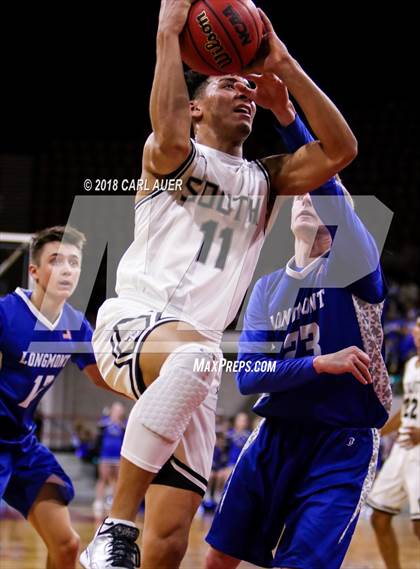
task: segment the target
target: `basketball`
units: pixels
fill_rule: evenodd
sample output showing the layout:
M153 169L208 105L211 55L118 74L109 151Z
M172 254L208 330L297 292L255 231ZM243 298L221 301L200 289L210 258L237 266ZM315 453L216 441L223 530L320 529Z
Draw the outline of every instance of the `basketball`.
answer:
M223 75L231 73L238 73L254 59L260 45L264 31L263 24L256 7L251 0L196 0L191 7L185 27L180 37L181 53L183 61L192 69L206 75Z

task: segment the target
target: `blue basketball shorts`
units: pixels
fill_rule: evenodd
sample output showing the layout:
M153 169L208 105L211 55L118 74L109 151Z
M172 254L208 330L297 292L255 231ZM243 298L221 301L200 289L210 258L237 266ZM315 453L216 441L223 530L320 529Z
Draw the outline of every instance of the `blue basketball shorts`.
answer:
M376 469L379 435L375 429L334 429L317 426L302 426L266 418L257 428L248 440L227 483L206 541L214 548L232 557L265 567L286 567L296 569L338 569L341 565L351 540L361 508L370 490Z
M0 442L0 499L2 498L11 506L17 510L26 518L43 485L47 482L56 484L64 504L68 504L74 496L74 489L70 479L61 467L50 450L38 442L35 436L31 436L20 443L6 444Z

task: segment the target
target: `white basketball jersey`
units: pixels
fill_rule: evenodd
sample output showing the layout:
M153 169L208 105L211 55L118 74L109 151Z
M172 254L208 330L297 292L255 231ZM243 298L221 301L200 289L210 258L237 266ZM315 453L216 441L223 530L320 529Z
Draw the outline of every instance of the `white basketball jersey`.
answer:
M178 170L167 178L182 180L181 188L173 191L164 188L165 181L135 205L135 238L118 266L116 292L121 297L130 297L150 303L158 310L167 310L183 320L191 322L202 330L223 331L236 315L251 280L264 240L269 192L269 178L266 170L260 162L250 162L192 141L192 150L188 158Z
M420 365L416 365L420 358L417 356L413 356L406 364L403 379L404 399L401 411L401 428L414 426L415 427L420 428L420 411L419 407L420 401Z

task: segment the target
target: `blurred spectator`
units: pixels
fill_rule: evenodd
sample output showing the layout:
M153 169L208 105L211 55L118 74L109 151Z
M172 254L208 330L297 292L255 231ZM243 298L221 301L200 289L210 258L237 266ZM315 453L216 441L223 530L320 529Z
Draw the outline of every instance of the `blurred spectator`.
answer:
M216 442L214 450L211 474L210 475L207 490L202 503L202 511L207 512L214 511L218 504L222 493L225 481L225 475L224 471L226 466L226 441L225 432L221 430L216 431Z
M125 408L120 402L114 402L109 411L109 415L103 415L98 423L99 433L96 445L98 449L98 474L99 476L96 487L96 496L93 506L94 514L97 518L103 515L105 507L105 495L108 486L110 492L109 501L111 503L115 485L117 480L120 458L120 453L126 427Z
M393 384L398 384L397 392L401 392L400 380L405 361L415 354L415 348L412 336L412 331L419 308L420 297L420 293L418 285L414 283L399 285L394 281L389 282L389 298L386 306L384 331L385 339L385 359Z
M249 426L249 417L247 413L241 412L236 415L234 419L233 427L229 429L226 434L226 447L227 461L226 466L220 475L224 484L230 475L241 452L251 433Z
M74 431L72 435L72 442L75 452L76 457L80 459L85 462L91 462L94 455L94 448L95 444L94 439L92 432L88 429L82 424L78 423L75 427Z

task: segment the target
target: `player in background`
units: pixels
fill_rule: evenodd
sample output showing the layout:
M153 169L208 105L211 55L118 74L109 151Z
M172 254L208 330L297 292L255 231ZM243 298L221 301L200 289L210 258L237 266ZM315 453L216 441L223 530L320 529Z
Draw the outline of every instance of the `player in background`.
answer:
M215 510L221 495L224 485L226 479L224 475L224 471L226 466L226 448L225 433L216 430L216 437L211 470L207 487L200 509L202 515Z
M236 415L234 419L234 424L232 428L228 430L226 435L227 443L227 464L223 473L225 483L231 473L242 450L251 433L249 426L249 418L247 413L241 412Z
M202 504L205 510L214 510L219 502L226 481L231 473L244 445L251 434L249 427L249 418L248 414L244 412L240 412L232 419L233 425L225 433L222 440L216 436L216 443L214 451L212 469L206 494Z
M77 285L80 276L84 235L75 229L56 226L40 231L31 241L29 273L34 282L33 292L20 288L0 299L0 497L27 518L47 546L48 552L47 569L75 569L79 539L71 524L67 505L74 493L71 481L48 448L39 443L35 435L34 413L41 398L53 384L57 376L71 359L97 385L109 389L100 376L92 350L85 349L90 346L92 330L87 320L67 303ZM81 352L80 343L86 348Z
M135 240L120 261L117 277L117 298L107 300L99 311L93 344L102 374L112 386L137 400L130 414L124 439L118 482L111 512L80 559L84 568L134 567L140 558L135 543L139 532L134 524L139 505L147 490L141 568L178 567L186 550L191 522L204 494L211 468L215 436L215 412L220 374L212 368L221 355L219 347L223 330L236 316L254 270L262 246L271 206L277 194L301 194L318 186L348 164L357 152L356 140L339 111L297 64L275 33L268 19L262 14L267 32L267 53L254 70L261 70L259 99L255 102L242 91L249 82L240 76L205 77L190 73L188 93L180 53L179 36L186 22L191 0L162 0L157 36L157 60L150 102L152 133L144 148L142 177L152 189L157 181L172 177L181 180L181 191L170 192L159 186L153 191L141 191L136 198ZM273 156L254 163L242 158L242 145L251 132L257 103L276 113L283 100L283 80L303 109L318 139L289 155ZM196 357L207 363L203 373L193 370ZM196 140L189 138L192 124Z
M382 310L386 292L375 243L353 209L350 196L336 177L313 192L294 198L291 216L291 228L295 238L295 256L281 269L258 280L250 298L240 339L239 360L250 364L251 371L240 371L236 377L241 394L263 393L253 410L264 419L248 440L228 481L207 539L211 547L207 559L206 569L235 569L242 560L264 567L311 569L319 568L339 569L348 548L363 502L372 483L376 465L379 437L376 429L385 423L390 407L391 393L383 355ZM310 140L311 135L290 106L289 119L283 123L282 136L290 151ZM349 266L354 267L363 262L365 276L347 286L336 285ZM253 371L254 363L273 360L276 364L276 372ZM325 225L322 219L334 220L338 232Z
M398 437L387 460L378 475L367 501L368 505L374 510L371 518L371 522L375 531L380 551L387 569L401 569L398 543L392 525L393 516L398 514L405 503L408 502L415 535L420 539L420 415L419 411L420 393L420 317L417 317L413 333L417 354L408 360L405 367L403 378L403 405L400 411L391 418L381 431L381 435L388 435L398 430Z
M109 414L101 418L98 424L99 434L99 439L96 444L99 452L98 461L98 479L95 492L95 500L93 507L95 518L103 515L105 505L104 503L107 486L111 488L111 496L113 496L115 485L117 478L120 459L120 454L126 425L125 414L125 408L120 402L116 401L112 403Z

